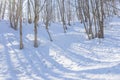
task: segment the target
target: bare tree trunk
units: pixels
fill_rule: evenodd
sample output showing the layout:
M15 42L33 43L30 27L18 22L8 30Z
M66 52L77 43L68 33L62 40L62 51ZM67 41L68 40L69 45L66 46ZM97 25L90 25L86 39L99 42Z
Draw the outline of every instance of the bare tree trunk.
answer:
M19 15L19 8L18 10L19 6L19 1L18 3L19 0L18 1L14 0L9 0L9 11L8 9L9 13L9 18L11 27L15 30L19 29L18 28L18 21L19 17L18 19Z
M30 0L28 0L28 9L27 7L28 11L28 23L31 24L32 22L32 18L31 11L31 7Z
M4 17L6 9L6 4L7 4L6 0L4 2L3 12L2 15L2 19L4 19Z
M3 1L1 1L0 4L0 19L2 19L2 15L1 17L2 13L2 9Z
M104 38L104 15L103 4L103 0L100 0L101 8L101 15L100 28L101 34L101 38Z
M71 26L71 11L72 9L70 3L71 5L71 1L69 0L67 0L67 15L68 25Z
M44 22L46 26L46 30L49 36L51 42L52 40L53 42L51 35L49 31L49 26L50 22L52 19L52 0L46 0L46 5L44 10L44 14L45 20L44 21L46 22Z
M38 43L37 34L38 33L37 30L37 19L36 21L37 17L38 16L35 16L34 21L34 35L35 33L34 41L34 47L38 47Z
M38 47L38 36L37 38L38 32L37 30L38 26L39 14L39 9L40 5L39 0L35 0L34 3L35 8L33 9L35 9L34 12L35 17L34 18L34 36L35 34L34 39L34 47Z
M63 24L64 33L66 33L67 28L65 18L65 0L58 0L59 10L60 10L61 20Z
M23 46L22 33L22 7L23 1L21 0L20 1L19 7L20 6L19 8L20 12L19 10L20 17L19 15L20 21L20 49L23 49L24 46Z

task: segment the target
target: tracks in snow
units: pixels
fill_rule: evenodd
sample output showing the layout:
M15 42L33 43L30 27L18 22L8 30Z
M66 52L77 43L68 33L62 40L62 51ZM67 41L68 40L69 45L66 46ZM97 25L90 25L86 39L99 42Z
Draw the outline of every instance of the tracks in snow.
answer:
M114 48L115 44L118 48L119 47L119 43L117 46L117 43L114 43L115 41L120 39L116 35L115 39L117 40L113 40L110 38L106 38L108 39L103 40L101 44L97 46L93 46L97 44L97 40L91 41L91 42L86 40L87 41L80 41L85 39L83 33L82 34L77 32L70 32L66 34L58 34L53 36L55 39L54 43L47 40L42 37L40 39L40 43L41 41L39 48L33 50L31 42L33 40L27 37L26 37L24 41L25 49L20 51L18 48L19 48L19 44L18 39L15 35L11 33L2 35L0 35L1 42L3 42L0 46L0 63L1 61L0 70L0 79L3 80L10 79L15 80L19 79L20 80L26 79L24 80L90 80L101 79L106 80L110 79L113 80L113 79L108 77L108 78L103 77L99 78L98 75L101 76L101 70L105 70L102 72L109 73L109 69L110 70L114 69L118 64L119 66L119 49ZM106 58L104 57L108 56L108 54L113 57ZM113 48L111 51L111 53L106 49L110 49ZM105 52L100 50L104 48L105 48ZM113 44L114 46L109 47L108 45L111 45L113 43ZM96 78L91 77L94 75ZM106 41L114 41L112 42L108 42ZM108 76L112 74L106 74ZM103 44L107 42L107 44ZM6 44L4 45L3 46L2 44ZM115 60L111 60L114 59L115 57ZM118 32L115 33L118 34ZM116 51L113 50L116 49ZM94 43L93 45L91 44Z

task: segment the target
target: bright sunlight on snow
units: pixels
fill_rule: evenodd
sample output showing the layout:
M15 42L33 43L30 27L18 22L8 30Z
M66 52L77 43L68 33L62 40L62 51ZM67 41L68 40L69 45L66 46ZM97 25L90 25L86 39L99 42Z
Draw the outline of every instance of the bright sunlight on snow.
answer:
M120 80L120 0L0 0L0 80Z
M120 31L120 29L119 25L114 24L113 25L114 21L108 24L113 26L108 28L110 29L108 30L107 26L105 30L105 34L106 38L102 40L97 39L91 40L86 39L86 35L84 32L84 27L78 27L82 25L78 23L76 23L72 24L71 28L69 29L67 33L62 33L61 26L57 24L53 23L50 28L51 32L57 31L55 32L57 33L52 33L52 36L54 40L53 42L50 42L48 38L47 34L44 28L43 27L39 27L39 44L39 48L35 49L34 49L33 45L34 37L32 34L32 26L31 26L27 24L23 27L25 28L29 26L30 29L26 31L28 32L23 32L24 34L24 43L25 49L21 50L19 50L19 42L18 37L19 39L19 33L11 29L12 28L7 29L9 26L6 21L2 21L1 23L0 21L0 26L7 26L5 27L0 27L0 80L52 80L119 80L120 78L120 36L118 35ZM57 28L53 28L57 26L53 25L58 25Z

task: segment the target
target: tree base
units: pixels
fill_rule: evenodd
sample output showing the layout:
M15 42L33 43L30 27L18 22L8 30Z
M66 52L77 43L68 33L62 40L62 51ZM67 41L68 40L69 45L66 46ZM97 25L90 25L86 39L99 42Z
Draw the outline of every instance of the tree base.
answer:
M23 49L24 47L22 43L20 46L20 49Z
M34 43L34 47L37 48L38 48L38 44L36 43Z

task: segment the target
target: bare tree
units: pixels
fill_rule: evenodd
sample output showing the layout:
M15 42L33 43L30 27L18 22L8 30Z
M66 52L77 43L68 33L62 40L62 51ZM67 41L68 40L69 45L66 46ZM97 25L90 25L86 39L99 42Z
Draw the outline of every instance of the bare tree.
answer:
M2 15L1 17L2 14L2 11L3 1L0 1L0 18L2 19Z
M40 4L39 0L34 0L34 35L35 33L34 42L34 47L38 47L38 38L37 37L38 33L37 29L38 27L39 16Z
M18 20L19 18L18 19L19 15L19 11L18 7L19 9L19 5L18 1L14 0L9 0L9 18L11 27L16 30L18 29Z
M70 26L71 25L72 15L72 9L71 4L71 0L67 0L67 4L66 2L67 6L66 7L67 17L68 25Z
M67 28L66 23L65 19L66 21L65 16L65 0L58 0L59 10L60 10L61 20L63 24L64 33L66 33Z
M6 6L7 2L8 1L4 0L4 3L2 15L2 19L4 19L5 12L6 10Z
M20 23L20 49L23 49L24 46L23 46L22 33L22 10L23 4L23 0L19 0L19 4L20 2L19 7L19 17L20 21L19 19Z
M32 15L31 6L31 2L32 1L28 0L27 5L27 7L28 11L27 9L28 13L27 11L28 15L28 23L32 23Z
M49 36L51 42L52 41L53 41L50 33L49 30L50 21L52 20L52 0L46 0L46 5L44 11L44 15L45 19L44 22L46 26L46 30Z

